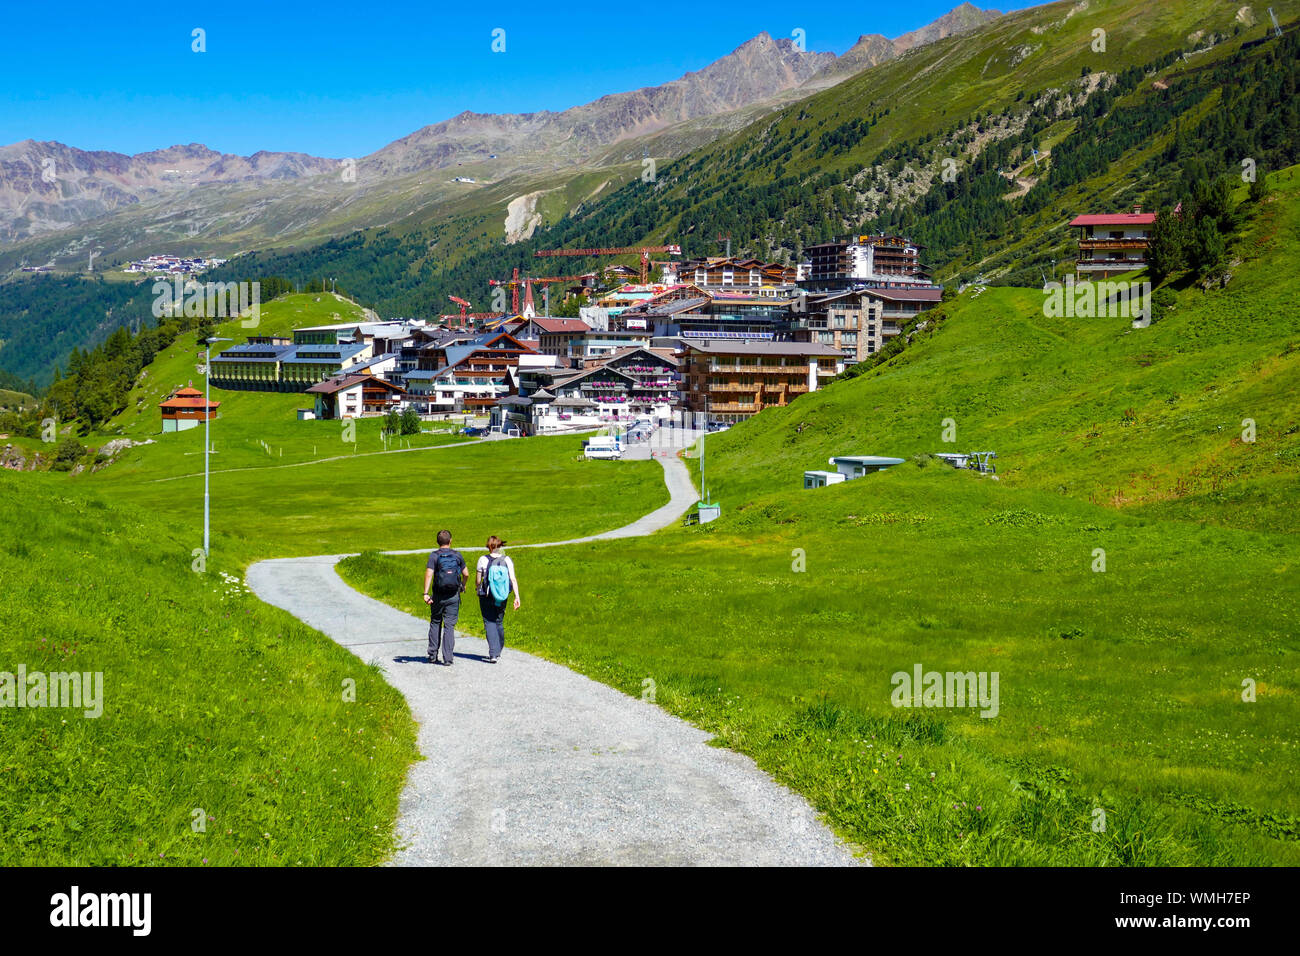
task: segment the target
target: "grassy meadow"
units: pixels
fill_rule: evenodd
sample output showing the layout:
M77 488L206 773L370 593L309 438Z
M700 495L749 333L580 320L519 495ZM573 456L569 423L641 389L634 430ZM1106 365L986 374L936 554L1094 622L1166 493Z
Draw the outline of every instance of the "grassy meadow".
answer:
M0 473L0 574L5 582L3 612L9 624L0 638L0 671L103 673L102 716L86 718L84 709L6 708L0 721L0 863L7 865L370 865L392 852L398 796L410 761L417 758L415 727L403 698L372 668L290 616L253 598L233 577L191 572L188 546L168 517L106 499L63 475ZM345 700L345 680L354 688L354 700Z
M1150 329L1131 329L1129 319L1046 318L1041 290L991 288L944 305L910 348L880 365L708 439L709 486L724 508L720 521L646 538L515 553L526 606L508 616L508 644L565 664L639 697L652 680L657 703L705 728L810 799L832 825L886 863L961 865L1295 865L1300 862L1300 657L1298 651L1300 545L1294 511L1300 431L1294 396L1300 368L1296 281L1283 266L1300 254L1300 184L1293 170L1272 179L1279 193L1249 224L1227 289L1182 288ZM924 671L999 673L998 715L984 719L976 709L894 707L893 674ZM410 611L411 558L366 554L343 563L340 573L356 587ZM800 476L835 454L879 454L909 459L903 466L827 489L803 490ZM930 453L996 449L1000 480L948 469ZM942 441L948 418L956 424L956 443Z

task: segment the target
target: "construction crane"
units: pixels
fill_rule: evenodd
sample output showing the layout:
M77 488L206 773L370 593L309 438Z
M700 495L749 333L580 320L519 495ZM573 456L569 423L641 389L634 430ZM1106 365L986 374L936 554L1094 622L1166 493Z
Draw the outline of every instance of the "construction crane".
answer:
M489 279L489 286L505 286L511 288L512 300L512 314L520 314L519 290L522 286L526 290L525 303L532 302L532 288L533 284L545 286L555 283L577 281L585 278L585 274L561 276L539 277L520 277L518 268L514 268L512 278L505 280Z
M455 295L448 295L448 299L460 306L459 315L441 315L442 320L458 319L462 328L468 327L473 323L503 318L503 313L495 312L474 312L468 311L473 305L468 301Z
M563 249L539 250L534 253L536 257L562 256L577 257L607 256L616 255L639 254L641 262L641 283L645 284L648 280L651 253L666 253L672 255L681 255L680 245L661 245L659 246L625 247L605 247L569 250Z
M501 280L489 279L489 286L505 286L511 288L512 304L511 313L516 315L520 313L519 293L519 289L522 283L519 274L518 268L515 268L511 279L505 280Z

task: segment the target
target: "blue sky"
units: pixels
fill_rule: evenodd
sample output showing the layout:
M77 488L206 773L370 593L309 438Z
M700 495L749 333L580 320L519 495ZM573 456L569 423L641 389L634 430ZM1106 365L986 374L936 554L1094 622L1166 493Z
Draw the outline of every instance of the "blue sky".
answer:
M737 4L640 4L633 2L407 4L402 2L228 2L216 4L133 2L105 5L72 1L58 4L6 3L0 41L0 145L25 139L56 140L76 147L134 153L180 143L198 142L224 152L299 151L329 157L363 156L412 131L462 111L513 112L562 109L614 92L663 83L723 56L762 30L783 38L802 28L808 49L843 53L863 32L895 36L933 21L959 0L801 4L760 0ZM194 28L206 31L206 53L192 52ZM492 31L505 30L505 53L492 53ZM1019 0L996 5L1003 11L1033 5Z

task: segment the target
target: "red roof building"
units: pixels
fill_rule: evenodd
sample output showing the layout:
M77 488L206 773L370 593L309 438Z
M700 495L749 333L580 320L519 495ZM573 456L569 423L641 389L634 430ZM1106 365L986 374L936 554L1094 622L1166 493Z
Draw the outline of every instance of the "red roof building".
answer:
M1157 217L1156 213L1143 213L1138 206L1130 213L1083 214L1069 221L1069 227L1079 228L1078 255L1075 270L1078 278L1105 278L1145 267L1151 231Z
M185 387L176 390L159 405L161 411L163 432L172 432L186 430L196 426L202 421L216 419L220 402L210 402L205 399L202 393L191 387Z

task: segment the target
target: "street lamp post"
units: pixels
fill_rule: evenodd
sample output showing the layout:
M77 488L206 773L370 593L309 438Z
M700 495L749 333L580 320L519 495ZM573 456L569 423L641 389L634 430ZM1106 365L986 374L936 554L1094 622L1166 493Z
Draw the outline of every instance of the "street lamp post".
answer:
M210 553L209 486L209 474L210 444L209 436L210 408L210 368L212 343L222 341L234 341L228 338L210 337L204 340L206 346L204 368L205 383L204 432L205 447L204 454L204 510L203 533L203 551L205 563Z

